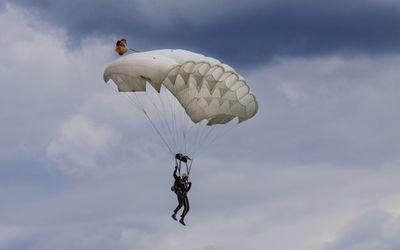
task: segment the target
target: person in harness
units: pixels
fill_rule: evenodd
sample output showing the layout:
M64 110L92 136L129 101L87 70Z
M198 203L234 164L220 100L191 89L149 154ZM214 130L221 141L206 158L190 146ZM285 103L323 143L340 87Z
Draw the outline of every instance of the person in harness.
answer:
M178 203L178 204L171 217L175 220L177 220L176 216L178 211L183 207L183 209L180 220L179 221L182 225L186 225L184 221L184 219L188 212L190 208L189 204L189 200L187 196L187 194L191 188L192 184L189 180L188 175L187 173L183 173L181 176L177 175L178 167L178 165L176 165L173 174L174 179L174 183L171 189L177 195Z

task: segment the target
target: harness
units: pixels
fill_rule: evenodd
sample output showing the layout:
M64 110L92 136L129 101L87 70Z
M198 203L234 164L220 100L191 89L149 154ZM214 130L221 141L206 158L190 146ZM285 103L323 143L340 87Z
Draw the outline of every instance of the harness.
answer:
M188 175L188 179L191 169L192 163L192 159L191 159L187 156L179 153L175 155L175 162L177 167L178 165L178 175L181 176L181 168L183 164L186 168L186 171ZM171 187L171 191L178 193L185 193L187 183L178 183L176 180L173 185ZM180 182L182 181L180 178ZM183 162L184 164L181 163ZM181 186L182 184L182 188Z

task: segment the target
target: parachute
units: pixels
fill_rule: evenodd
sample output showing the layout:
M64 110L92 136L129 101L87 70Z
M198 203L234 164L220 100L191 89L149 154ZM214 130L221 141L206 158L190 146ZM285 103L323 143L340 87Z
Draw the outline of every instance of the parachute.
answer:
M188 51L177 49L163 49L129 54L116 60L106 67L103 75L105 83L111 80L115 83L116 91L125 93L129 101L143 112L163 142L174 156L181 153L186 156L190 155L192 160L199 149L210 143L224 132L215 132L221 128L225 128L235 118L241 123L251 118L257 113L258 105L255 95L251 92L246 80L232 68L216 59Z

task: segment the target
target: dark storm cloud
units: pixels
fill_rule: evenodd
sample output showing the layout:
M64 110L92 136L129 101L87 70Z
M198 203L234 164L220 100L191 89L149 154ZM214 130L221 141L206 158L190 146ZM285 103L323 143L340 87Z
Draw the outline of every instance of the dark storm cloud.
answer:
M224 1L202 5L186 2L168 1L168 4L143 1L113 1L101 0L84 4L80 1L30 0L12 1L37 12L45 20L66 28L74 43L89 35L123 35L129 37L132 46L142 50L169 47L180 47L194 50L215 56L234 65L256 64L267 61L276 55L303 56L342 52L376 54L398 52L400 48L400 10L388 2L360 1L338 1L332 2L312 0L302 1L250 1L249 4Z

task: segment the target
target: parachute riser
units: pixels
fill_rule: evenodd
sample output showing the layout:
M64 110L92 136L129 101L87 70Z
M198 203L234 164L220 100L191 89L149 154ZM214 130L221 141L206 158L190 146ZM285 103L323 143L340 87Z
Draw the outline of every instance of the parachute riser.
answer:
M180 177L181 173L181 161L177 162L179 161L176 159L175 160L175 164L178 168L178 174Z
M191 169L193 161L193 160L187 156L180 153L179 153L175 155L175 162L178 167L178 172L180 176L181 174L182 161L183 163L184 161L185 165L186 171L189 176L190 174Z

